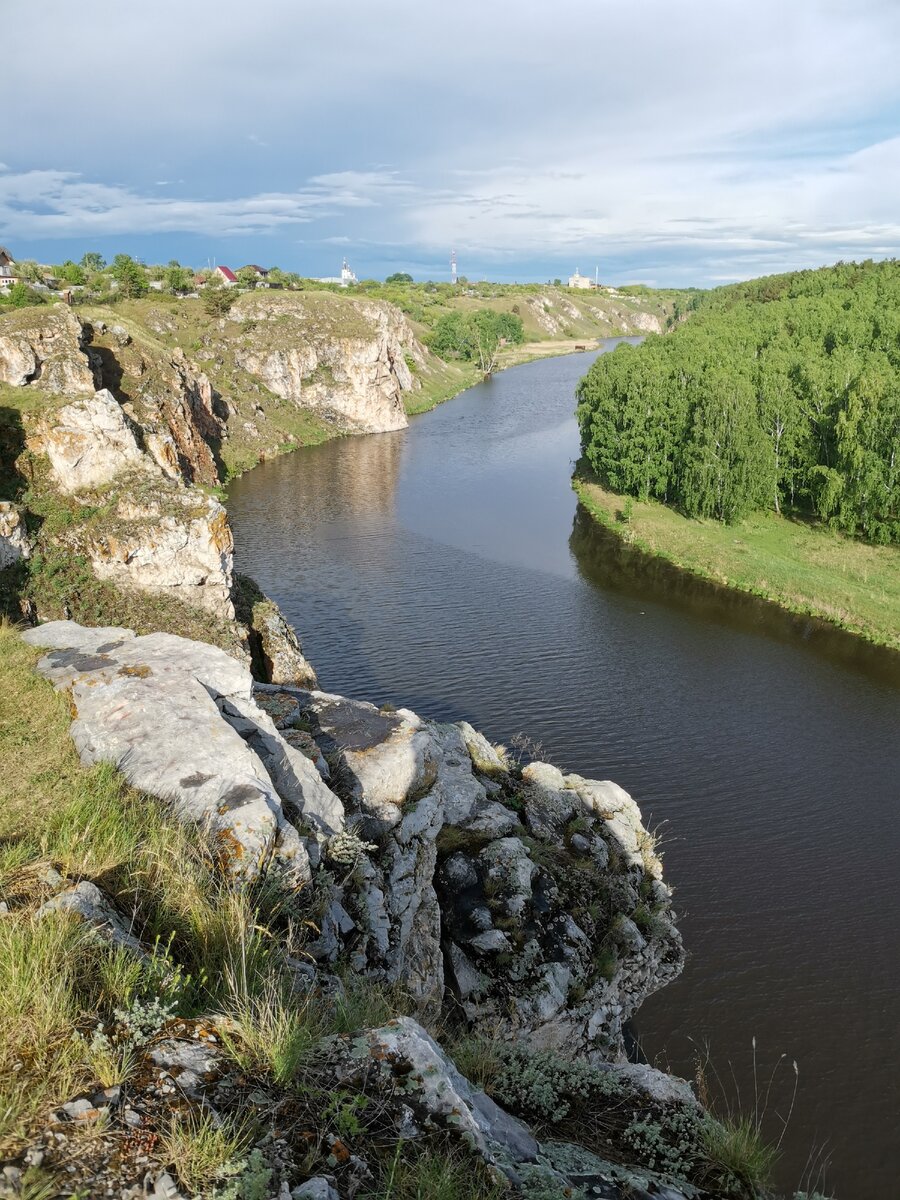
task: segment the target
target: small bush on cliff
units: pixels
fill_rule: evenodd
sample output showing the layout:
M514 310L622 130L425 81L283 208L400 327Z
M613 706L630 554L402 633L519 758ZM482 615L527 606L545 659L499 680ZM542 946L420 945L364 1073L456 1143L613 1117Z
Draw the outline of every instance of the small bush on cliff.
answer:
M496 1068L490 1091L498 1102L530 1120L544 1124L557 1124L585 1104L605 1098L621 1096L621 1085L615 1073L581 1060L570 1060L553 1051L535 1051L524 1045L505 1045L498 1050Z

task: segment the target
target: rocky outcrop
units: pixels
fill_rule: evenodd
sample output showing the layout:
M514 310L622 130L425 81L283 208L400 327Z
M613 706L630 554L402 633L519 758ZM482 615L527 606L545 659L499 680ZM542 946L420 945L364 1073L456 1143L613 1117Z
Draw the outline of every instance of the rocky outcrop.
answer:
M623 328L629 332L648 333L663 333L665 328L662 320L654 314L630 310L616 310L614 312L617 318L621 321Z
M264 594L254 580L249 576L235 574L232 593L237 619L247 628L254 673L257 679L279 684L291 684L309 688L317 687L317 677L314 669L305 656L296 633L286 620L277 605Z
M27 633L29 642L53 648L38 668L73 697L75 742L85 762L114 761L134 784L172 805L176 813L208 829L217 847L232 847L231 870L252 878L271 860L304 879L316 875L316 933L307 950L322 965L345 960L362 976L405 987L427 1011L438 1012L448 991L470 1022L497 1030L497 1036L603 1060L624 1058L624 1025L647 995L679 974L683 954L659 860L633 800L614 783L589 780L540 763L512 770L473 728L425 721L409 710L386 711L324 692L269 685L253 692L249 671L213 647L160 634L136 638L128 630L86 630L70 622L55 622Z
M0 570L4 570L29 557L32 552L32 540L27 529L24 512L19 506L9 501L0 501Z
M236 332L235 363L278 397L334 417L347 428L359 432L381 432L403 428L407 424L402 395L418 386L407 364L407 357L422 363L424 354L405 318L396 308L382 301L333 297L318 293L314 304L304 295L247 296L232 310L231 317L244 327Z
M250 703L251 679L249 672L222 650L163 633L136 638L131 631L113 628L86 629L71 622L52 622L22 635L32 644L50 648L38 669L58 687L70 693L74 716L72 736L83 763L113 762L134 786L158 797L183 819L202 827L227 870L244 879L254 879L267 864L276 864L293 882L309 880L309 858L296 829L285 817L280 798L258 756L222 714L218 705ZM259 721L265 726L265 715L257 710Z
M135 341L119 327L98 322L87 329L91 340L91 352L98 364L99 375L110 387L120 393L124 410L141 432L142 442L149 456L166 475L189 484L216 485L219 481L218 447L226 434L225 409L208 376L189 360L179 347L172 351Z
M170 596L229 621L234 618L234 605L231 597L234 541L225 510L217 499L161 480L149 491L122 489L113 511L106 519L70 536L72 541L89 559L96 576L125 588Z
M86 337L82 324L67 306L58 304L50 308L26 308L5 317L0 328L0 381L17 387L34 384L49 391L65 395L93 393L96 386L93 365L86 349Z
M103 389L89 397L55 410L43 421L33 445L47 454L56 483L62 492L73 493L109 483L124 470L146 463L135 429L110 391Z
M380 854L359 857L354 869L354 887L340 896L341 907L352 915L352 927L343 933L340 916L328 923L316 953L331 959L345 949L357 970L406 985L425 999L450 987L469 1020L507 1030L507 1036L527 1036L532 1044L606 1056L624 1054L624 1025L647 995L679 974L683 955L659 861L634 801L614 783L587 780L539 762L515 774L471 727L424 722L411 711L382 712L369 705L326 694L288 689L333 769L335 785L362 838L379 843Z

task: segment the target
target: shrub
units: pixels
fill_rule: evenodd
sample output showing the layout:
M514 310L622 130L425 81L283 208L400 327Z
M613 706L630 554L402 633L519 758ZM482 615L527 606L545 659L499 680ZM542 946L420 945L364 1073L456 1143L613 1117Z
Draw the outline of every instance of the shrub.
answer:
M491 1093L498 1102L530 1120L548 1124L557 1124L569 1117L576 1108L602 1097L610 1097L620 1094L621 1086L614 1073L581 1060L572 1061L553 1051L534 1051L526 1046L510 1045L499 1049Z

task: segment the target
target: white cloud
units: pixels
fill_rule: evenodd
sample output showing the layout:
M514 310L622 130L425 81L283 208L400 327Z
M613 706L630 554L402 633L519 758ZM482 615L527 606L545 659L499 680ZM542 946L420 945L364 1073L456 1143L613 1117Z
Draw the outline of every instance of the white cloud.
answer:
M309 243L338 237L330 216L339 215L341 236L407 260L457 248L472 263L498 264L525 278L529 264L610 259L639 263L643 274L665 279L668 263L694 264L697 281L853 254L898 252L900 170L892 113L900 112L900 6L893 0L697 0L683 6L660 0L618 6L590 0L518 0L513 17L509 4L442 0L334 0L318 5L279 0L222 13L221 0L158 0L151 6L92 0L90 21L70 0L5 0L5 15L22 45L41 44L41 59L13 54L0 78L0 106L11 112L17 97L30 97L4 134L4 154L15 170L0 176L0 224L7 239L185 232L220 236L267 233L296 242L297 226L315 224ZM148 56L165 32L177 33L177 52ZM84 111L101 112L103 120L84 122ZM155 172L189 184L155 181Z
M372 206L382 184L380 177L370 180L362 173L311 180L308 186L292 192L272 192L218 200L149 196L127 187L85 180L73 171L35 170L0 177L0 224L21 238L73 237L83 235L143 234L182 232L215 235L266 233L308 222L333 213Z

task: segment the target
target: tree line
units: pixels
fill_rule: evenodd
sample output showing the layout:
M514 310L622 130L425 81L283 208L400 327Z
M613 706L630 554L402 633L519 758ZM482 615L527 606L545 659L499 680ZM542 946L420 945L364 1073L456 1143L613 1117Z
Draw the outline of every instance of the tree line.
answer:
M689 515L735 522L755 510L806 510L846 533L880 543L900 542L900 260L851 264L770 277L725 287L691 299L691 317L667 337L650 337L639 347L624 345L597 360L579 386L578 416L584 455L612 490L672 504Z

